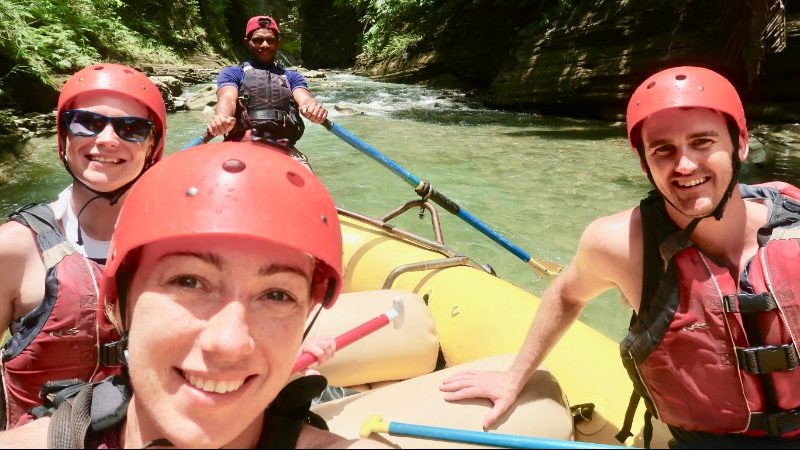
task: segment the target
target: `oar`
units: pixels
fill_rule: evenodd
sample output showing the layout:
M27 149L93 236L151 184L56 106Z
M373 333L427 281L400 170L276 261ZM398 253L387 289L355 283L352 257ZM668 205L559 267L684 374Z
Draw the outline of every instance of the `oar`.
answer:
M206 131L203 135L196 138L182 148L181 151L199 145L207 143L215 137L211 135Z
M327 119L321 124L335 135L355 148L365 153L406 180L423 199L430 199L451 213L459 217L466 222L531 266L538 276L555 275L562 271L562 267L555 263L547 261L534 259L524 250L485 224L444 195L433 189L428 181L421 180L406 170L374 148L362 141L339 125Z
M396 296L393 300L392 309L371 319L340 335L335 338L336 346L337 351L374 332L401 316L403 309L402 299ZM308 352L303 352L298 358L293 366L292 373L300 373L317 361L317 357Z
M627 449L628 447L544 438L526 436L522 435L505 434L419 425L397 422L384 422L380 416L376 415L366 419L360 430L360 436L365 439L372 433L387 433L391 435L441 440L509 448L575 449L589 448L598 449Z

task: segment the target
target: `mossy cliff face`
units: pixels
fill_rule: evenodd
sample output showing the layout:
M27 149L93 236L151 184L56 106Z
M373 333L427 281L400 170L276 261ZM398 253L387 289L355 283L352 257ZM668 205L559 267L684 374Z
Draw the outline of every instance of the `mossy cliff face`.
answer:
M745 55L728 55L725 50L730 46L731 23L720 12L723 8L722 1L688 1L675 2L642 1L629 3L613 1L598 2L599 8L577 8L542 35L531 33L528 38L519 38L507 56L497 76L492 82L493 94L490 102L501 107L533 107L547 113L586 116L622 120L627 99L634 88L649 75L663 68L676 65L699 65L712 68L724 74L736 84L746 105L754 105L749 118L759 120L797 121L800 117L800 91L790 86L800 80L800 36L798 15L790 16L786 48L781 53L766 53L760 72L751 80ZM766 102L773 106L765 109Z
M758 58L760 39L752 37L752 29L758 26L758 16L744 0L582 0L519 1L482 0L316 0L335 9L355 11L365 29L357 58L357 71L373 77L406 82L431 82L477 89L482 99L496 107L539 111L543 113L620 120L630 91L650 74L662 68L675 65L702 65L719 71L734 81L751 110L750 117L757 120L800 121L800 65L800 2L786 5L786 46L782 52L763 51L763 58ZM342 52L304 32L304 46L317 45L320 51ZM324 20L309 9L302 20Z

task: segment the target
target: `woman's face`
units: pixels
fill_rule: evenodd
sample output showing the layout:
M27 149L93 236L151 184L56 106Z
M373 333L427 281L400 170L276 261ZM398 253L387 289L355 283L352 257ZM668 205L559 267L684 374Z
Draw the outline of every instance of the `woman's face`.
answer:
M212 237L146 245L130 287L129 370L135 394L128 415L136 415L141 440L166 438L179 448L218 447L232 443L239 447L254 445L261 431L264 410L286 383L300 347L305 321L311 310L310 292L313 263L311 256L276 245L239 238Z
M143 142L132 142L119 136L110 122L95 136L80 136L69 132L65 134L65 153L69 167L73 174L92 189L102 192L111 192L134 180L142 171L148 155L153 149L153 132ZM153 120L148 116L148 111L144 105L129 97L107 93L87 93L77 97L70 109L86 111L108 117L136 117Z

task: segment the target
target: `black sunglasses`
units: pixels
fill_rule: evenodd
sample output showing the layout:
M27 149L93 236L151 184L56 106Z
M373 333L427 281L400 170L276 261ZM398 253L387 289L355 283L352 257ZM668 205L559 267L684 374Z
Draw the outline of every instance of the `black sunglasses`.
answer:
M97 136L110 122L117 136L127 141L134 142L143 142L149 135L155 124L151 120L139 117L128 116L120 117L109 117L89 111L81 110L68 110L63 112L62 121L66 130L73 135L84 137L90 137Z
M259 46L265 42L266 42L270 45L274 45L278 43L279 42L279 38L271 37L255 37L250 39L250 40L254 45Z

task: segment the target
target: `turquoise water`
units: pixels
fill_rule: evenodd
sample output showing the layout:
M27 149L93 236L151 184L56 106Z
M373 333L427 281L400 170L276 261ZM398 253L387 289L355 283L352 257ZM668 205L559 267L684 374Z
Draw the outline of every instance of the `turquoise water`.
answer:
M346 74L328 74L327 78L308 80L318 99L329 108L331 119L418 177L429 180L436 189L537 258L567 265L575 252L582 229L595 218L634 206L650 187L626 141L623 125L489 110L470 103L458 92L427 89L422 87L377 82ZM308 123L299 147L306 155L341 207L377 217L416 197L412 189L403 179L342 141L321 126ZM0 213L4 214L26 202L51 200L69 181L56 156L55 137L36 139L29 144L26 159L13 167L13 181L0 187ZM547 286L548 280L536 278L529 266L469 226L440 208L445 243L482 264L491 264L500 276L537 295ZM589 304L581 319L616 339L623 335L630 315L616 292L608 292ZM201 112L183 112L168 116L167 152L175 151L201 134L206 118ZM398 219L397 225L432 239L429 219L419 220L415 211ZM794 156L781 159L788 173L795 173ZM750 166L750 179L765 176L756 166Z

